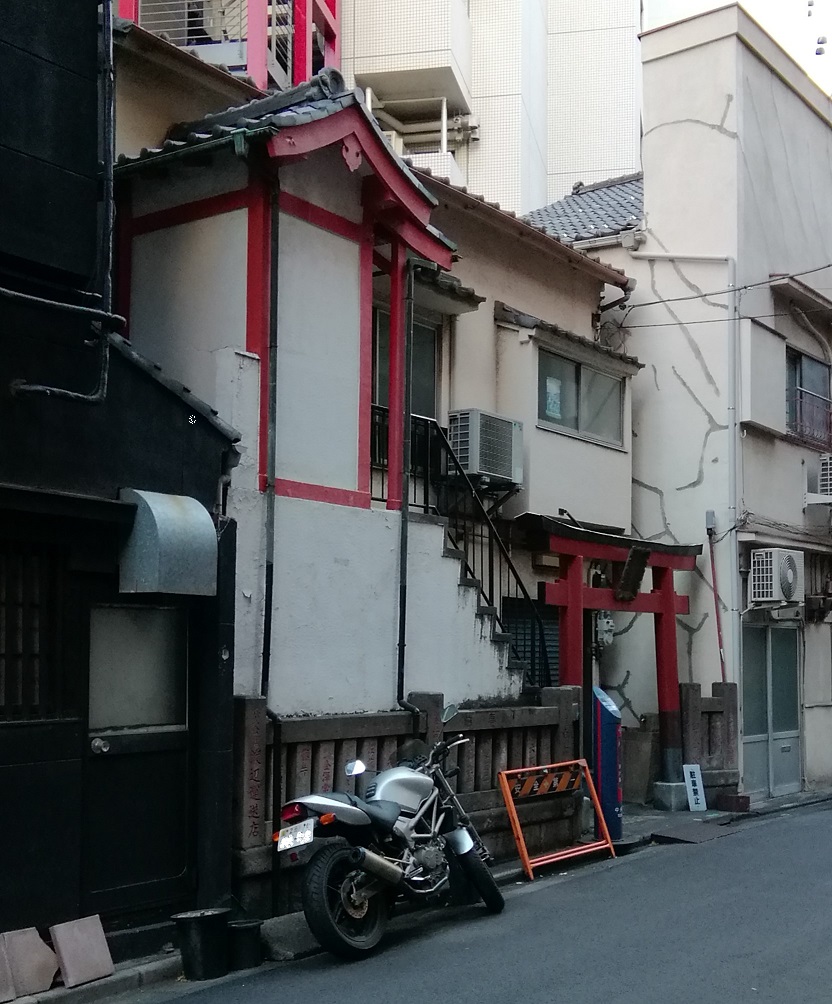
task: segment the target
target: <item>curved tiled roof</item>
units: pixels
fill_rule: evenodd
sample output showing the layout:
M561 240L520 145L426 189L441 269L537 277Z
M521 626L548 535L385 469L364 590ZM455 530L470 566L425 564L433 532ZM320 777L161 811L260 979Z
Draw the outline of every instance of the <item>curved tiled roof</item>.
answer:
M564 239L540 221L532 219L532 215L520 216L510 210L502 209L499 203L487 200L484 196L470 192L467 186L456 185L448 179L437 174L427 167L416 167L411 160L405 158L405 163L418 175L425 179L429 189L431 184L439 185L474 204L478 204L492 213L496 214L495 218L509 221L527 232L532 231L544 239L548 238L561 246L561 253L570 258L574 263L599 270L604 273L603 280L625 288L630 281L623 269L598 260L584 251L570 247L573 241Z
M643 217L643 173L633 174L585 186L581 183L576 184L569 196L529 213L525 218L530 223L544 227L549 234L567 243L615 235L639 227Z

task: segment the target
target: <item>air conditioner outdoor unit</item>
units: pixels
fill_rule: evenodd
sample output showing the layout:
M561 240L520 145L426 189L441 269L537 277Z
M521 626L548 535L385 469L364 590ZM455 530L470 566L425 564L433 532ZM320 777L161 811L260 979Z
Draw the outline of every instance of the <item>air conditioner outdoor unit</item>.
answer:
M466 409L449 412L449 441L463 468L470 477L482 477L519 486L523 484L523 423L477 409Z
M767 603L780 603L801 604L804 599L804 556L802 552L778 548L752 550L751 555L751 575L749 593L750 604Z
M383 131L383 134L394 150L399 156L404 156L405 151L403 138L401 134L393 130Z

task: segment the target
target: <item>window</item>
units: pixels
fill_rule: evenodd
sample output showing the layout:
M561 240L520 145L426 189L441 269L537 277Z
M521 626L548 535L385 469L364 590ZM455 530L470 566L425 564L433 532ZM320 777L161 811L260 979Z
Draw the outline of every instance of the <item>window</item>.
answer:
M539 356L538 419L542 424L555 426L610 443L621 444L623 440L623 381L541 349Z
M829 366L807 355L787 349L787 425L789 430L801 436L826 445L832 443L832 427L830 423L830 411L832 407L830 400L830 370Z
M413 327L412 390L411 414L431 418L436 418L436 380L437 328L429 324L414 322ZM389 326L389 313L378 310L375 314L374 337L373 402L388 408L389 353L390 349Z

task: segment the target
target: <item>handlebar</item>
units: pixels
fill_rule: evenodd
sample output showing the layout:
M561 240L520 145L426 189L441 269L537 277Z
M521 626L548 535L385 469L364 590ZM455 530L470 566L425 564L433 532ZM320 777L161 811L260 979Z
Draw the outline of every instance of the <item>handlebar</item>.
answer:
M461 734L459 734L451 740L441 740L436 744L431 752L429 760L430 764L435 764L441 759L446 758L451 749L458 745L470 742L470 738L466 738Z

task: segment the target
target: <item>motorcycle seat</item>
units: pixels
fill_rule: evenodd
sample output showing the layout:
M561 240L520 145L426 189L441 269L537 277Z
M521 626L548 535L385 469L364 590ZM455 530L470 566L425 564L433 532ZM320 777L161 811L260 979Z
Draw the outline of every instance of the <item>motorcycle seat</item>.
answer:
M327 793L327 797L353 806L365 812L372 822L384 832L391 832L401 812L400 806L395 802L388 800L381 800L365 801L357 796L339 792Z

